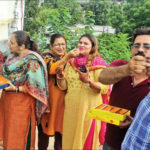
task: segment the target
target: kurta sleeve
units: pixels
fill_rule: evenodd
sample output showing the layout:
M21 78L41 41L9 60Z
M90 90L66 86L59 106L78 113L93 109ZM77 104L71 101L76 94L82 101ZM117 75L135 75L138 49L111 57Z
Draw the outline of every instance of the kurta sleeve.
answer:
M50 75L55 75L56 73L56 69L59 65L60 58L49 52L45 52L47 53L43 53L42 55L45 62L47 64L48 72Z
M64 85L61 84L61 85L57 82L58 87L62 90L67 90L68 86L67 88L67 80L68 70L70 66L70 65L71 64L67 63L64 70L64 75L66 82L66 84Z

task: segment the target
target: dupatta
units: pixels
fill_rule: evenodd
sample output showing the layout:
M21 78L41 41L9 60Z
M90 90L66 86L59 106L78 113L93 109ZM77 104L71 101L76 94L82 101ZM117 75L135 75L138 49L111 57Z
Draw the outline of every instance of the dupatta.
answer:
M38 123L40 122L41 117L46 110L47 109L48 89L48 81L46 64L45 63L41 56L35 52L30 51L22 56L19 56L15 54L11 54L7 59L3 66L2 75L7 78L11 80L15 86L20 87L18 86L23 86L25 90L28 94L36 99L36 115Z
M100 57L96 56L98 57L95 57L95 59L91 61L88 61L88 58L84 57L84 58L77 57L69 60L70 65L75 69L79 68L77 67L81 65L86 65L86 67L90 70L88 71L92 71L102 68L106 68L107 66L107 65L104 59Z

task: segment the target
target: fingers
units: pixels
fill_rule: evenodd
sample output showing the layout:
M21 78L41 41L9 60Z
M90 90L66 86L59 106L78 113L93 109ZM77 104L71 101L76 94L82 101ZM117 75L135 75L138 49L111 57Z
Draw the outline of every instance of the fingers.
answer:
M146 62L149 63L150 63L150 57L146 57Z
M126 115L126 119L130 121L133 121L133 117L129 115Z
M79 56L79 49L74 49L69 52L70 58L76 57Z
M132 122L129 122L128 120L124 122L119 125L120 128L124 128L128 127L131 123Z
M79 49L74 49L73 52L74 50L75 57L79 56Z
M57 67L56 70L56 74L62 74L63 72L63 68L61 67Z
M132 124L133 119L134 118L129 115L126 115L126 120L119 125L120 128L125 128L129 126L130 126L131 122Z
M11 86L5 88L6 91L16 91L17 89L16 85L15 87L10 81L9 85Z
M134 56L130 61L128 65L129 67L130 72L132 72L134 74L139 74L144 72L142 71L146 72L147 66L148 65L146 61L146 58L142 56Z
M5 91L7 91L11 88L10 87L6 87L5 89L4 87Z
M147 75L150 76L150 57L146 57L146 63L147 71Z
M17 88L18 87L14 86L10 81L9 84L9 85L16 90Z
M146 59L142 56L137 56L133 57L133 59L134 65L139 66L146 67Z
M89 74L89 72L84 73L79 70L77 70L79 73L79 78L82 82L87 83L88 83L90 79Z
M145 61L145 57L141 56L135 56L131 58L137 61Z

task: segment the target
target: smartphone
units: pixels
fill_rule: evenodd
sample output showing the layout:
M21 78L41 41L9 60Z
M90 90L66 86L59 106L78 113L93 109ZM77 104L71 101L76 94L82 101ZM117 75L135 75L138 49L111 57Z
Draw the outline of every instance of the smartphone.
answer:
M78 66L78 68L81 72L86 73L87 71L86 66L85 65L82 65Z

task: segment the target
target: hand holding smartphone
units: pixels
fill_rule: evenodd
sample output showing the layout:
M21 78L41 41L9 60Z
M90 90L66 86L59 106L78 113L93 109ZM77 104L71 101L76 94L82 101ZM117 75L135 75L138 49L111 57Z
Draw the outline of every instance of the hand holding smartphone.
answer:
M82 73L86 73L87 71L86 66L84 65L79 65L78 68Z

